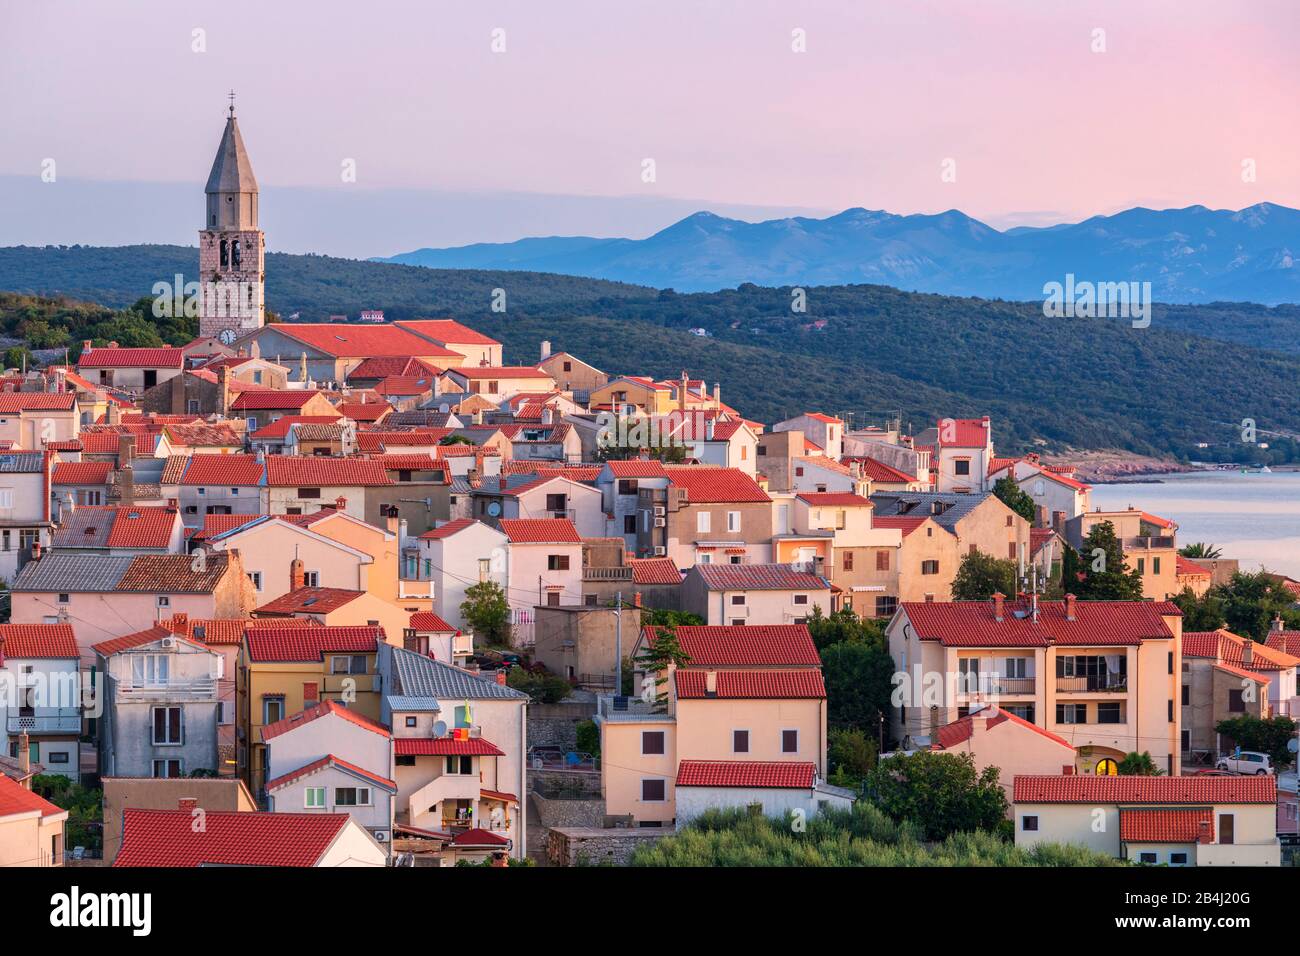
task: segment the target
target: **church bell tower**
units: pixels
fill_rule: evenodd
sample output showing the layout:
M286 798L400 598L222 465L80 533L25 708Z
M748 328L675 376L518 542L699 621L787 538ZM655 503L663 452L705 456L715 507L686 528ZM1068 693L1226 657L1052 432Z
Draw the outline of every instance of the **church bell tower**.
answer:
M232 91L228 118L206 187L206 226L201 230L199 256L201 297L199 334L203 337L211 336L228 345L240 337L261 328L264 323L264 235L258 227L258 188L235 116L234 95Z

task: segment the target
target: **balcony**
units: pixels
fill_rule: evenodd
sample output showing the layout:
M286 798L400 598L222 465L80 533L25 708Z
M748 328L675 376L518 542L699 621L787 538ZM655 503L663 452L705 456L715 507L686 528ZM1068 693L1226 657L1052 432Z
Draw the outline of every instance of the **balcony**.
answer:
M1057 677L1056 682L1057 693L1073 694L1078 693L1128 693L1127 676L1123 674L1109 674L1103 675L1072 677Z
M1002 677L994 675L989 682L989 693L1003 696L1020 695L1033 695L1035 691L1035 677L1017 678Z
M30 734L57 734L80 733L82 720L80 710L73 708L63 708L33 716L15 715L8 716L6 729L9 734L17 734L23 732Z
M420 816L430 811L439 804L448 800L479 800L481 788L480 773L471 774L443 774L435 778L423 787L411 794L409 801L413 816Z
M591 582L631 582L633 578L633 571L631 567L588 567L583 569L583 580Z
M1122 549L1126 552L1140 550L1163 549L1174 549L1176 540L1174 536L1142 536L1138 537L1126 537L1122 539Z
M116 686L117 699L125 701L199 701L216 698L217 692L217 680L213 678L178 679L173 680L157 681L141 681L127 680L119 681Z

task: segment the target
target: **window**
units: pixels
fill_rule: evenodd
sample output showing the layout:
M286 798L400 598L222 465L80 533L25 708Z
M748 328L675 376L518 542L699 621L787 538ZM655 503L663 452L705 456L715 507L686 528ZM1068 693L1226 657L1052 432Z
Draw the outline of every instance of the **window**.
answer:
M622 496L633 496L638 494L638 481L635 479L620 479L617 486L618 494Z
M156 745L178 745L182 743L182 708L178 706L161 706L152 708L152 743Z
M320 586L320 572L316 570L304 572L304 587L316 588Z
M1015 561L1018 557L1018 544L1015 542L1009 542L1008 547L1008 559Z
M1086 718L1087 709L1085 704L1058 704L1056 706L1056 723L1061 724L1081 724L1086 723Z
M697 516L697 533L709 533L711 524L711 513L707 511L700 511Z
M842 566L844 571L853 571L853 552L847 550L843 552Z
M797 729L787 729L781 731L782 753L799 753L799 748L798 744L799 738L799 733Z
M14 500L12 488L0 488L0 509L12 509Z
M733 533L737 533L741 531L741 512L737 511L729 511L727 514L727 531Z
M1037 815L1023 815L1021 819L1021 829L1025 832L1034 832L1039 830L1039 819Z
M234 709L231 701L218 701L217 721L219 725L231 725L234 721Z
M1245 712L1246 708L1242 689L1231 689L1229 692L1229 712L1240 713Z
M1014 526L1014 515L1008 514L1005 519L1005 525L1010 528Z
M1116 702L1105 702L1097 704L1097 722L1100 724L1116 724L1122 722L1121 707L1120 703Z
M1136 568L1139 575L1145 574L1145 558L1138 558L1136 564Z
M892 596L877 596L875 600L875 615L878 617L892 617L897 609L897 598Z
M939 573L939 562L936 560L926 560L921 563L921 573L924 575L933 575Z
M1158 859L1157 853L1148 851L1144 851L1139 854L1139 862L1145 864L1149 864L1153 865L1157 863Z
M1181 703L1185 706L1190 704L1190 685L1184 684L1181 689Z
M325 787L309 787L304 790L304 807L307 809L324 809L326 805L325 802Z
M270 724L283 719L285 715L285 701L283 696L276 696L263 698L263 724Z
M1172 675L1174 672L1174 656L1173 652L1168 652L1167 659L1168 657L1167 666L1167 673Z
M1158 556L1153 556L1152 561L1152 573L1155 575L1159 575L1161 571L1161 558Z
M412 755L395 755L395 766L399 766L412 767L416 765L416 758Z
M156 599L156 606L159 608L166 608L170 606L170 598L166 595L158 595Z
M246 420L246 427L249 432L254 432L258 430L258 418L249 416Z
M666 798L666 783L664 779L658 778L644 778L641 782L641 802L664 802Z
M636 516L634 514L624 516L624 534L634 534L637 532L636 521Z
M793 597L793 603L796 605L807 605L809 602L809 596L806 594L795 594Z
M749 730L733 730L733 753L741 754L749 752Z
M970 459L954 459L954 474L960 476L967 476L971 474L971 464Z
M60 593L57 599L59 604L66 604L70 603L70 595L67 593Z
M746 594L735 594L730 596L730 604L734 606L744 606L746 603Z
M1008 678L1023 679L1027 677L1027 670L1028 658L1007 658L1005 664L1005 669L1004 676Z
M882 550L876 552L875 559L876 571L890 571L890 552Z
M263 589L263 585L262 572L257 571L247 573L249 579L256 591L261 592Z
M298 488L297 497L301 499L319 499L321 496L321 492L320 488Z
M642 731L642 755L663 755L665 752L665 733L662 731Z
M335 788L335 806L367 806L371 805L370 788L364 787L345 787L343 788Z
M1173 699L1168 699L1168 722L1172 723L1175 719L1175 703Z
M331 674L367 674L367 658L363 655L357 655L345 656L340 655L331 657Z
M408 715L405 719L405 726L409 728L413 728L417 727L418 723L417 717Z
M463 776L468 775L473 775L473 769L472 756L468 755L448 755L445 760L445 773L449 775Z
M1187 866L1188 856L1186 852L1171 852L1169 858L1169 864L1172 866Z
M153 777L158 778L176 778L182 776L182 761L179 759L157 759L152 761L153 769Z
M1181 750L1185 753L1190 752L1190 730L1184 729L1180 733Z
M200 404L199 400L191 399L187 401L187 413L193 415L200 414Z
M570 564L570 559L568 555L548 555L547 562L548 571L565 571L569 570Z
M70 755L66 752L52 752L47 754L46 758L46 762L52 764L65 764L70 763Z
M738 619L732 619L729 623L733 626L746 626L746 620L742 618Z

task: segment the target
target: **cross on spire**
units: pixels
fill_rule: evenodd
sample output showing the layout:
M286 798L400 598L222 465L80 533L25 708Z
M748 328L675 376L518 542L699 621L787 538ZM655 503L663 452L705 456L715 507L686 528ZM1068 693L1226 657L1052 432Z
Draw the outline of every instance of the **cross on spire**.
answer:
M230 105L229 106L229 114L233 119L235 112L235 91L232 89L229 94Z

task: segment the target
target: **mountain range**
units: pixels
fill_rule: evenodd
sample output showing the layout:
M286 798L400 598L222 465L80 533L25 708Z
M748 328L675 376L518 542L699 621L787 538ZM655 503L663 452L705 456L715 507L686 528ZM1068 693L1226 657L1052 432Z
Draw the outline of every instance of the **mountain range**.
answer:
M1265 202L1237 210L1212 210L1202 205L1159 211L1140 207L1071 224L997 230L955 209L935 215L903 215L856 207L823 219L797 217L748 222L699 211L646 238L541 237L447 248L424 248L375 261L449 269L519 270L612 280L686 292L713 291L749 283L765 286L809 286L872 283L913 291L1030 301L1043 298L1045 282L1064 282L1067 274L1092 282L1151 282L1153 300L1166 303L1251 302L1268 305L1300 302L1300 210Z

